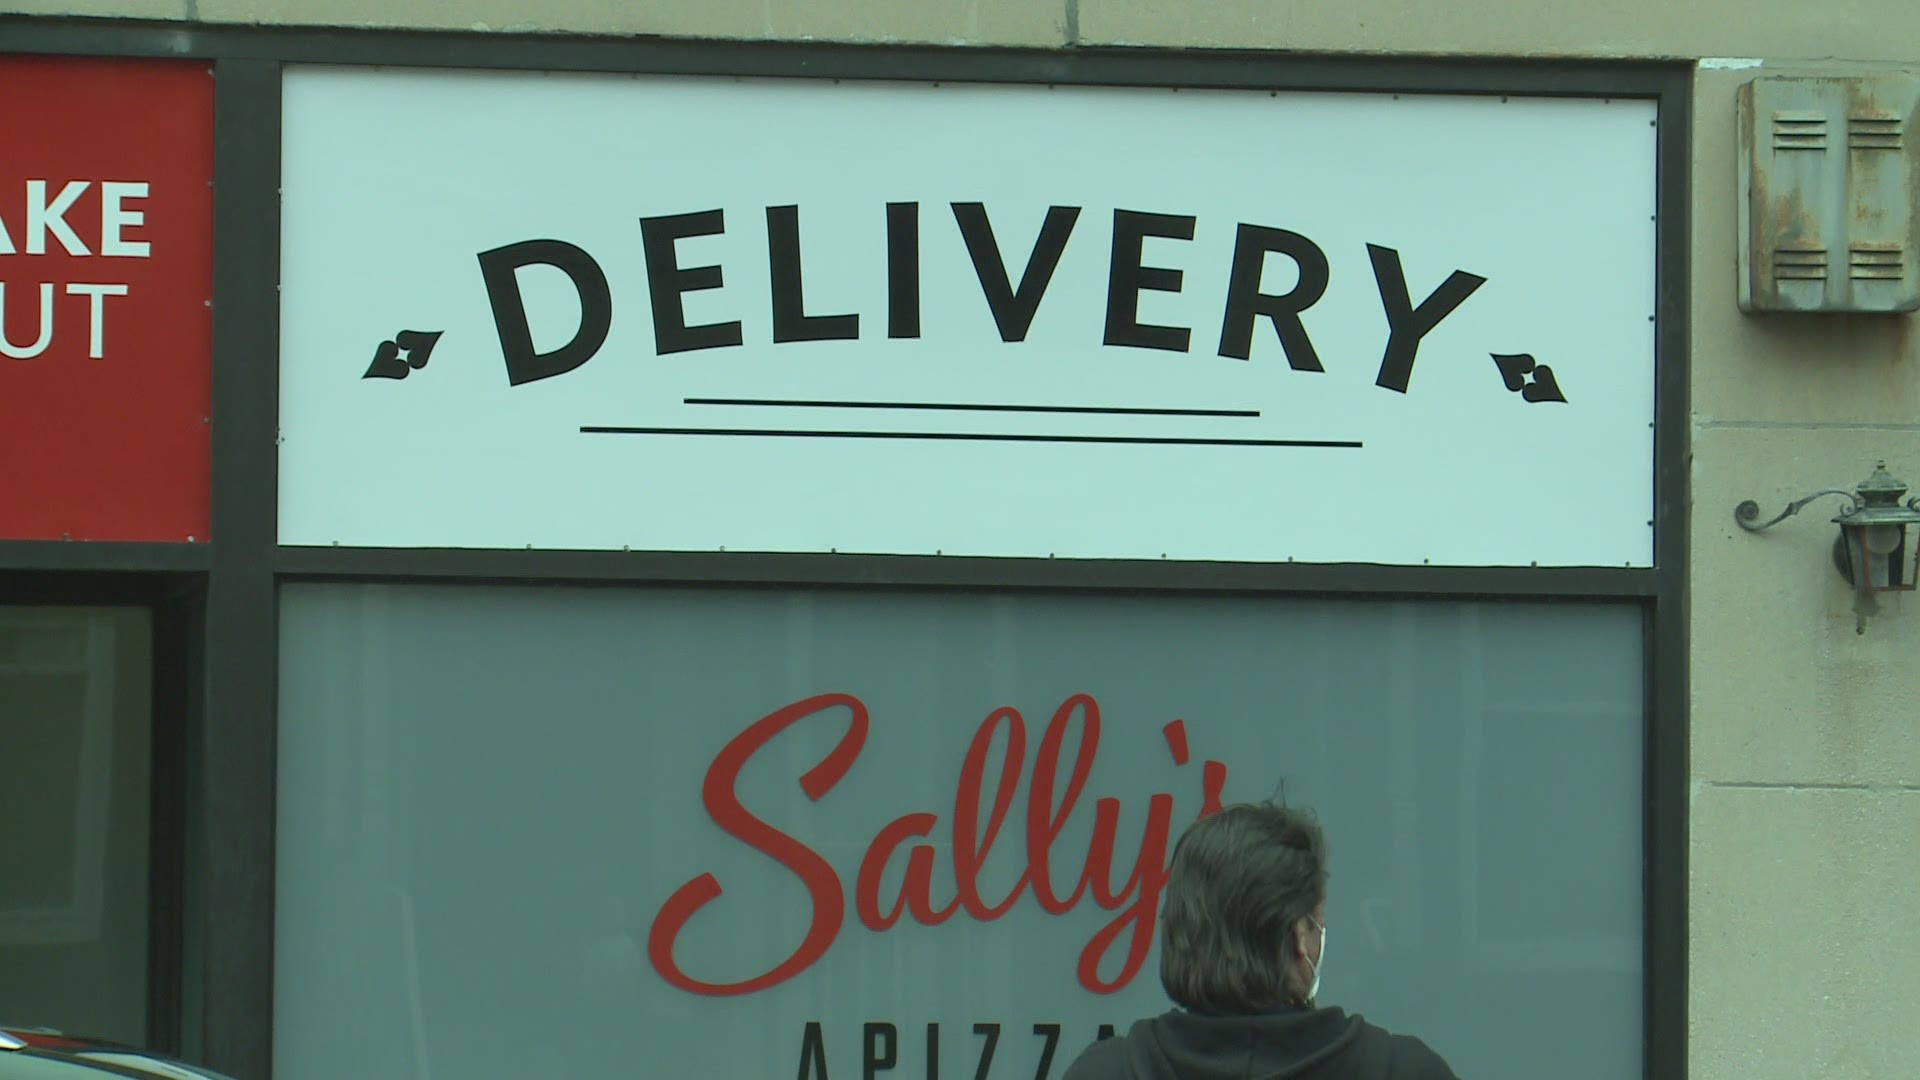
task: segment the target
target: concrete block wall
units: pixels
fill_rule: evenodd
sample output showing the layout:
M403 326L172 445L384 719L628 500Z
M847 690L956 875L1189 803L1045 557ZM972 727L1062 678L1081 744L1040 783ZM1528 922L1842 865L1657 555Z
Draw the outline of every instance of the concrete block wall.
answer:
M1059 3L1031 3L1020 0L961 0L952 3L921 0L550 0L536 4L519 0L5 0L0 11L55 15L105 15L211 23L398 28L437 30L643 35L716 39L936 43L1047 47L1069 42L1068 10Z
M1739 0L1623 0L1615 4L1539 5L1513 0L1480 0L1438 5L1389 0L949 0L552 0L537 4L503 0L3 0L0 12L255 24L654 35L757 40L814 40L1035 46L1112 45L1283 50L1320 53L1622 58L1765 57L1920 62L1912 31L1918 14L1904 0L1845 0L1827 5L1754 4Z
M1857 635L1850 590L1830 562L1839 499L1824 498L1761 536L1747 535L1733 522L1732 507L1751 497L1769 518L1793 499L1825 487L1853 488L1880 461L1920 489L1920 329L1914 316L1744 316L1736 308L1734 95L1738 86L1757 75L1876 74L1889 66L1836 60L1768 60L1762 67L1700 69L1695 84L1692 322L1691 751L1690 1075L1700 1078L1883 1077L1920 1075L1920 1041L1911 1036L1920 989L1920 926L1911 915L1920 896L1920 665L1920 596L1897 597ZM1901 24L1907 48L1920 63L1920 8L1881 11L1882 25Z
M1692 224L1691 865L1690 1075L1698 1080L1920 1076L1920 1040L1911 1036L1920 978L1920 690L1920 597L1897 601L1856 635L1848 590L1830 566L1832 499L1756 538L1734 527L1732 507L1750 497L1770 516L1788 500L1820 487L1851 487L1883 457L1894 472L1920 485L1920 339L1913 317L1746 316L1735 307L1734 90L1756 74L1870 72L1920 64L1920 7L1909 0L1845 0L1819 6L1745 0L1623 0L1610 4L1544 5L1508 0L1415 5L1404 0L950 0L547 0L0 0L0 11L209 22L1044 47L1119 46L1257 49L1344 54L1696 59Z

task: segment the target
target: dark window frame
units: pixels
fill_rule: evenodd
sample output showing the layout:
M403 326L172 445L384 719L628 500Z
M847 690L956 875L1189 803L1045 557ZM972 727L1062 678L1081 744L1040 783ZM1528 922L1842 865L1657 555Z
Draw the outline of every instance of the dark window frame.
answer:
M0 583L35 589L87 580L117 603L160 580L178 590L168 617L186 684L173 690L183 720L168 837L156 836L156 853L179 850L191 819L196 850L184 893L176 881L171 954L154 963L156 1016L173 1024L173 1044L238 1077L266 1077L271 1072L277 585L278 580L642 583L1491 598L1637 601L1646 622L1647 696L1645 743L1645 1074L1673 1079L1686 1075L1688 675L1686 607L1691 67L1683 63L1336 57L1214 50L1040 49L699 42L646 38L275 28L0 15L0 52L202 59L216 70L212 545L0 543ZM854 556L370 549L281 549L276 546L279 238L280 68L285 63L1335 91L1638 98L1658 103L1654 568L1461 568ZM183 959L179 925L212 928ZM196 1021L181 1031L182 1001Z

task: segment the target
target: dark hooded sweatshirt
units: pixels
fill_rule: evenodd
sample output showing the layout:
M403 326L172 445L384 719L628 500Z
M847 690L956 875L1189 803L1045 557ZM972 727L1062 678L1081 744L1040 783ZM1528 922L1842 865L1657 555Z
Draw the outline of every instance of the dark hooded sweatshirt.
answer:
M1068 1069L1064 1080L1408 1080L1454 1080L1454 1074L1438 1055L1415 1037L1396 1035L1335 1007L1246 1016L1205 1016L1177 1010L1135 1023L1126 1036L1094 1042Z

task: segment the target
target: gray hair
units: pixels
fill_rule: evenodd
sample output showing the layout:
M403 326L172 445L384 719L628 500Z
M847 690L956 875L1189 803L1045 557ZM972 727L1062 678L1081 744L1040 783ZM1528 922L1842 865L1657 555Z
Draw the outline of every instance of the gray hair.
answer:
M1306 989L1293 971L1291 942L1294 928L1325 899L1327 852L1322 830L1311 812L1273 803L1231 805L1189 826L1175 848L1164 897L1160 978L1169 996L1182 1007L1206 1015L1252 1014L1306 1000Z

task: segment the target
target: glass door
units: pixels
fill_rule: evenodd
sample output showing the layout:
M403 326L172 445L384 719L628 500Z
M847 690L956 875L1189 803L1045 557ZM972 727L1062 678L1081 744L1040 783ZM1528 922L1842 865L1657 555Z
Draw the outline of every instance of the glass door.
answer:
M148 1039L150 852L152 792L153 625L146 607L0 606L0 1023L53 1028L142 1046Z

